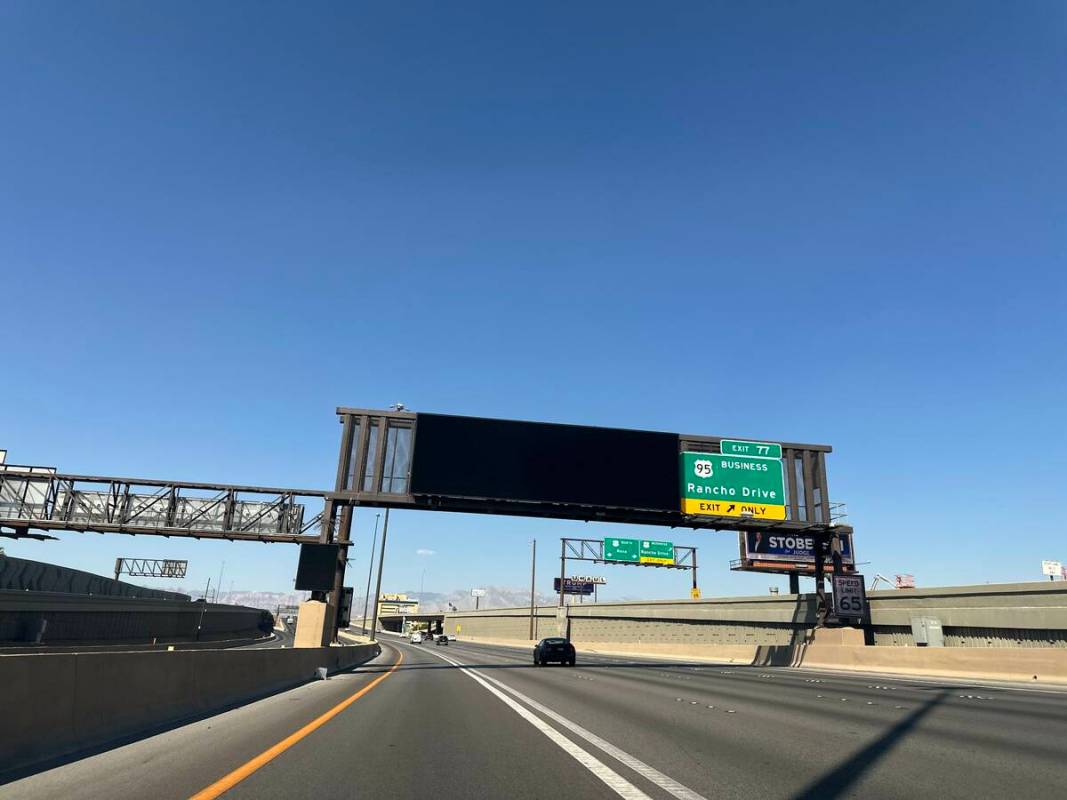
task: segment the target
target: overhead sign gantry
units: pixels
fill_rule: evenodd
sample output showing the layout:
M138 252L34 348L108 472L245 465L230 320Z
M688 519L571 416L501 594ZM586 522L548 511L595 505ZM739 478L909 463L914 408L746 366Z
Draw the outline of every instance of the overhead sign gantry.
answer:
M820 543L833 537L825 458L832 448L826 445L755 441L711 436L412 412L341 407L336 410L343 427L335 490L329 510L342 509L337 541L342 544L335 595L342 582L352 509L359 506L447 511L740 531L767 530L812 534ZM822 598L823 560L816 560L816 590Z
M812 534L821 545L837 534L831 518L825 459L831 448L825 445L754 441L712 436L386 410L337 408L343 430L334 490L327 491L62 474L50 469L0 466L0 535L40 537L29 530L71 530L276 542L338 544L332 606L339 608L353 512L359 506L386 508L386 535L389 509L400 508L741 531L757 530ZM820 591L824 559L815 559L816 588ZM305 503L322 502L321 512L305 514Z
M681 527L743 530L764 527L797 531L829 530L831 525L824 456L832 450L826 445L752 442L721 437L410 412L338 408L344 428L335 499L354 505L515 515Z

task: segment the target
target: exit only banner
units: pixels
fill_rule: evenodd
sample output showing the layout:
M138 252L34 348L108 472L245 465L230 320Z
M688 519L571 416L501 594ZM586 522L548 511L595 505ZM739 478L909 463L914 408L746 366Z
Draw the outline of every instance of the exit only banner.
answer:
M751 517L757 519L785 520L786 514L783 467L781 458L685 452L681 454L681 484L682 512L692 515L738 517Z

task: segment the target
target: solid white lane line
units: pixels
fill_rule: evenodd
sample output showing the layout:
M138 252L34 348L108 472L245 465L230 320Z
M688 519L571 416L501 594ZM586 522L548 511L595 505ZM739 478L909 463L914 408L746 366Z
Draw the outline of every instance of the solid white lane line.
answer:
M551 719L622 763L680 800L708 800L703 796L608 742L590 731L557 713L537 701L489 676L482 676L487 680Z
M621 797L627 800L651 800L653 799L599 760L564 736L524 707L498 690L462 664L435 652L441 659L457 667L462 672L476 681L582 765Z
M705 797L666 775L581 726L522 693L491 677L469 673L473 678L483 680L512 695L622 763L662 789L680 800L708 800ZM447 657L446 660L467 671L463 665Z

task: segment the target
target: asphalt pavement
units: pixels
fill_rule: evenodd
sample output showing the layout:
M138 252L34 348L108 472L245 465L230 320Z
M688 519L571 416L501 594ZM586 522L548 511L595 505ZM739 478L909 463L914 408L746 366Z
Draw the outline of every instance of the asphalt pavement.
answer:
M274 629L270 637L266 639L253 644L240 646L238 649L262 649L291 648L293 645L295 636L294 633L287 630Z
M183 798L207 789L201 798L617 798L919 798L1067 797L1067 692L1030 687L758 667L740 667L578 654L578 667L533 667L531 654L518 649L461 643L414 645L386 636L380 658L356 670L1 786L0 798Z

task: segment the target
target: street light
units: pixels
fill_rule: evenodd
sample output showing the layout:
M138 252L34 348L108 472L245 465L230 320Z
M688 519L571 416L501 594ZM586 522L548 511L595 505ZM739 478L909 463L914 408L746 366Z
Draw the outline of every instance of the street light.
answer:
M362 630L364 637L367 632L367 624L369 605L369 597L371 578L373 571L373 564L378 526L381 514L377 513L375 516L375 524L370 557L368 567L368 574L364 607L364 616Z

